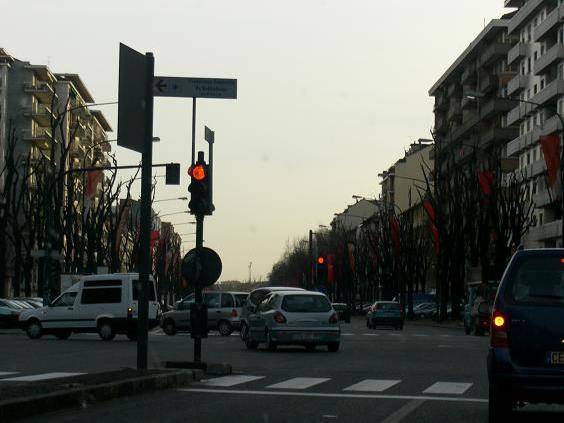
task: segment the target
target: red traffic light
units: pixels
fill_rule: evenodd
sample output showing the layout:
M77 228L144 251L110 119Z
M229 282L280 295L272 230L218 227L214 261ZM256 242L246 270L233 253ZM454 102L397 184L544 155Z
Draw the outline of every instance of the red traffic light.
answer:
M319 256L317 259L317 263L321 265L324 264L325 260L323 256Z
M207 175L206 176L206 171L204 165L198 164L196 164L190 168L188 173L193 179L197 181L201 181L205 179Z

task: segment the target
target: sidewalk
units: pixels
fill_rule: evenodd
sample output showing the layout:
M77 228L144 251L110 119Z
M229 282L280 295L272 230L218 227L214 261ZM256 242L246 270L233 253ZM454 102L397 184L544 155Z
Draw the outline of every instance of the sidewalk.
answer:
M181 387L201 379L204 373L200 370L179 370L159 369L149 370L121 369L121 370L40 381L27 382L6 380L0 381L0 422L28 417L65 408L82 406L86 403L98 402L151 391Z

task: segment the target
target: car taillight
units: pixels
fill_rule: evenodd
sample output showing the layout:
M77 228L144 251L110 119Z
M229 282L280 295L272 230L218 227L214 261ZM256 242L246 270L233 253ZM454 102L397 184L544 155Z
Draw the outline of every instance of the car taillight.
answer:
M132 318L133 310L131 307L128 307L127 312L127 318Z
M286 323L286 321L287 321L285 317L282 313L278 312L276 312L273 316L274 321L280 324Z
M495 309L492 314L491 324L490 345L493 347L501 347L505 348L509 347L508 335L507 328L507 317L501 312Z
M233 309L231 313L231 317L234 318L236 318L238 315L238 313L236 309Z
M329 322L334 324L337 323L338 323L338 315L335 313L333 313L330 317Z

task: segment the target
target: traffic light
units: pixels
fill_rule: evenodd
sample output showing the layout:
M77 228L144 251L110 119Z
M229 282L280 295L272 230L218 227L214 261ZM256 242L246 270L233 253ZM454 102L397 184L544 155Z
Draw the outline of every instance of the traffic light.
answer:
M325 284L327 280L327 262L325 256L321 255L317 257L316 262L316 269L317 283L320 284Z
M202 158L199 158L198 162L191 166L188 172L191 178L191 182L188 189L191 194L191 198L189 204L190 214L201 215L211 214L211 205L209 189L210 190L209 170L208 166Z

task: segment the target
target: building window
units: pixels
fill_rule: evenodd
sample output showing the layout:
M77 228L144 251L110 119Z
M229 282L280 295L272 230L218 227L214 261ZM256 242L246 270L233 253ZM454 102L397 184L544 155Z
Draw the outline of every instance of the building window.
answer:
M543 78L540 83L540 88L541 90L544 89L545 85L545 81Z
M538 86L536 83L533 88L533 94L536 95L538 91Z
M539 225L543 225L543 218L544 216L542 212L540 213L539 214Z
M533 162L536 162L537 158L537 152L536 148L534 149L533 150ZM535 183L535 193L536 191L536 181Z
M527 152L526 159L526 163L528 166L531 162L531 157L530 152Z
M532 194L535 195L537 191L537 182L535 181L533 181L532 186Z
M531 59L529 56L527 59L527 74L530 74L531 72Z
M538 53L536 50L534 53L534 60L536 61L538 57Z

